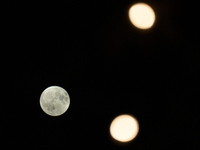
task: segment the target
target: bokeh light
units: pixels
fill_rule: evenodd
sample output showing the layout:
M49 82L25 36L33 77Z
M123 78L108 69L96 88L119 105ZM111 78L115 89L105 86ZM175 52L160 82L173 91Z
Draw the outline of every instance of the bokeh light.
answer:
M138 28L141 29L147 29L151 28L155 21L155 14L152 8L148 5L144 3L136 3L138 4L134 4L129 10L129 18L132 24Z
M110 126L110 133L113 138L118 141L123 142L128 142L132 140L137 136L139 129L139 125L137 120L132 116L126 114L122 114L124 115L121 115L115 118L112 122Z

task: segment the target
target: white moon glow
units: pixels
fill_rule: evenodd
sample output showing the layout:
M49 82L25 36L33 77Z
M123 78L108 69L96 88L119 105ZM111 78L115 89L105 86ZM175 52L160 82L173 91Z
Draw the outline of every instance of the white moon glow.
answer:
M148 5L144 3L138 3L134 5L129 9L129 17L132 24L138 28L142 29L146 29L151 28L155 21L155 14L152 8Z
M40 97L40 105L43 111L47 114L51 116L57 116L61 115L66 112L70 104L70 99L68 93L62 88L58 86L51 86L49 87L43 91Z
M112 122L110 128L110 132L112 137L116 140L122 142L128 142L134 139L138 133L139 129L139 125L136 119L133 117L129 115L123 114L125 115L121 115L115 118Z

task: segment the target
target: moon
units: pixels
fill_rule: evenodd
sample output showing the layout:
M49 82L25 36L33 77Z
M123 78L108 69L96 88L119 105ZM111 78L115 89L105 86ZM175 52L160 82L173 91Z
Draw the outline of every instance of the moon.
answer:
M40 105L43 111L47 114L51 116L57 116L61 115L66 112L69 107L70 103L70 98L66 90L61 87L57 86L51 86L47 88L42 92L42 93L40 97Z
M112 137L116 140L120 142L128 142L134 139L137 135L139 130L139 126L138 122L134 117L127 114L122 114L124 115L117 116L112 122L110 126L110 133Z
M155 21L155 14L153 9L148 5L144 3L136 3L138 4L134 4L129 10L129 16L131 23L135 26L140 29L147 29L151 28Z

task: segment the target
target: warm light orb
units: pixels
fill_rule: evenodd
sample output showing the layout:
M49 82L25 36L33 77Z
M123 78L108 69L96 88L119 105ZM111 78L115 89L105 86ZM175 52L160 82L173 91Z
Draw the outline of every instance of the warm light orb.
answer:
M129 10L129 17L132 24L138 28L143 29L147 29L151 28L155 21L155 14L152 8L148 5L144 3L136 3L138 4L134 4Z
M134 139L138 133L139 129L139 125L136 119L133 117L129 115L123 114L125 115L121 115L115 118L112 122L110 126L110 133L113 138L118 141L123 142L128 142Z

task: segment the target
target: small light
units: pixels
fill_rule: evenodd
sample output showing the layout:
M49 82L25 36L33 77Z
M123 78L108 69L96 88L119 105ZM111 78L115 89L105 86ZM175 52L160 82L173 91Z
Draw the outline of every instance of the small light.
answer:
M140 29L147 29L151 28L155 21L155 14L152 8L148 5L144 3L136 3L138 4L134 4L129 10L129 16L131 23L135 26Z
M132 140L137 136L139 129L139 125L137 120L133 117L129 115L123 114L125 115L121 115L115 118L112 122L110 126L110 133L113 138L118 141L123 142L128 142Z

